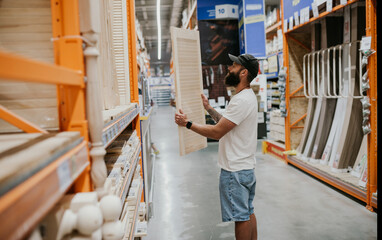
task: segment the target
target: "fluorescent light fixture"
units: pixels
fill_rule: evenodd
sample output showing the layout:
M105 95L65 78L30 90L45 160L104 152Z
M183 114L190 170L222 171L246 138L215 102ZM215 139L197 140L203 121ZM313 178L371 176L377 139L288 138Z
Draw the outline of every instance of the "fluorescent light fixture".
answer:
M160 19L161 21L160 12L160 0L157 0L157 20L158 36L158 60L162 59L161 58L161 24Z

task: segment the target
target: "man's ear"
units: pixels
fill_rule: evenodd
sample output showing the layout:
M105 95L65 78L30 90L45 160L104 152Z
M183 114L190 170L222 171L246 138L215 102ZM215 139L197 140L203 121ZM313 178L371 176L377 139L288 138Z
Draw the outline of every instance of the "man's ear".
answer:
M248 71L245 67L241 72L242 75L246 76L248 73Z

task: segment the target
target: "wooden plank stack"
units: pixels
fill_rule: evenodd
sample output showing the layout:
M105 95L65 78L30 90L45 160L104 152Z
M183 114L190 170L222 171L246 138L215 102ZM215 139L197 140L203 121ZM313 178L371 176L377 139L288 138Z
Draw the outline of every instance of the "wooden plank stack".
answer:
M54 55L52 37L51 10L49 0L2 0L0 6L0 47L2 50L18 54L31 59L42 61L50 63L54 63ZM53 130L58 128L57 96L55 85L40 84L19 82L9 82L0 80L0 104L13 112L26 119L43 128ZM0 132L19 131L20 130L0 119Z

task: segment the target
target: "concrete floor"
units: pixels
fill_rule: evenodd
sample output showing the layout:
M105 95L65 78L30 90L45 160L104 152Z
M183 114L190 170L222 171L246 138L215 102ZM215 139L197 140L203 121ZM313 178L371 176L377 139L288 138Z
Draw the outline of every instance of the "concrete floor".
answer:
M234 239L234 223L222 223L221 219L218 186L219 169L217 165L217 142L209 143L207 148L182 157L179 156L177 127L173 121L175 109L171 107L155 107L151 120L152 139L160 151L155 163L155 178L153 200L153 215L148 224L148 235L142 240L165 240L192 239L199 240L222 239ZM259 239L295 240L306 239L343 240L377 239L377 214L370 212L362 205L334 190L315 179L273 157L261 154L261 141L259 141L258 148L256 174L257 183L256 194L254 201L255 212L258 223L258 233Z

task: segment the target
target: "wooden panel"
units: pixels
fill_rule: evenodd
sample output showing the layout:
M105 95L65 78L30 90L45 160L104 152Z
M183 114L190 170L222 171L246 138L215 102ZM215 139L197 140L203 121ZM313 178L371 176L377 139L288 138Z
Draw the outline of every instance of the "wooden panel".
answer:
M317 134L314 143L310 160L317 163L320 160L330 133L331 128L336 107L337 99L323 98L322 101L321 111L317 127ZM335 45L342 43L342 33L340 37L333 33L341 33L343 30L343 17L327 17L322 23L322 28L323 28L321 40L322 48L326 49ZM322 94L328 92L328 73L331 82L336 81L332 77L332 73L333 69L329 69L327 65L328 61L330 64L330 68L332 68L332 56L327 54L323 54L322 57L324 66L321 65L321 70L323 70L323 75L321 75Z
M173 54L175 74L176 96L176 108L178 112L181 108L191 121L201 124L205 124L205 116L201 98L202 88L202 70L200 48L199 32L195 31L176 28L172 27L171 32ZM207 138L193 132L183 127L179 127L179 139L180 155L184 155L201 149L207 147Z
M297 149L297 151L301 153L304 152L306 143L309 135L315 110L316 103L317 99L315 98L309 98L307 112L307 116L305 120L305 123L300 143ZM321 26L318 22L317 24L312 24L311 31L311 49L313 53L315 51L321 48ZM309 95L308 88L311 87L313 79L313 73L311 70L310 75L310 76L306 75L307 81L310 77L311 82L307 82L307 86L305 86ZM306 62L306 69L310 67L308 62ZM308 71L306 71L306 74L308 74Z
M351 175L355 176L359 178L361 177L361 173L362 173L367 164L367 150L368 146L367 141L367 136L364 136L362 141L361 146L357 155L356 161L352 167Z
M354 99L348 96L346 104L346 114L344 114L344 120L340 126L338 138L336 144L335 152L332 152L330 162L330 166L336 171L347 171L348 166L353 166L363 138L362 129L362 107L359 99ZM343 60L344 74L343 72L344 79L349 79L348 81L350 86L350 93L354 95L359 95L359 88L357 79L358 75L358 64L359 44L356 43L364 33L365 29L364 15L365 9L360 2L361 7L357 7L358 4L353 5L351 11L351 23L350 40L353 44L349 47L344 48L344 52L343 56L347 56ZM349 67L347 58L350 54L351 58L351 64ZM345 8L345 12L348 11L349 8ZM351 73L351 77L349 78L349 70Z
M102 79L100 88L101 87L103 94L103 109L106 110L112 109L120 105L128 105L130 102L130 91L129 68L128 41L127 30L127 14L126 1L120 0L107 0L105 1L100 1L101 17L101 29L99 45L100 53L98 60L99 75Z
M115 70L113 75L114 79L118 86L117 91L120 98L120 104L122 105L130 103L130 92L129 71L128 48L127 25L127 17L126 0L113 0L112 3L111 19L112 37L112 55L114 63Z
M113 71L115 67L112 54L112 35L111 20L110 11L112 11L111 7L111 2L108 0L104 1L100 1L100 10L101 14L100 18L101 22L101 30L98 44L99 44L98 48L100 52L100 56L98 58L98 75L101 79L100 84L100 88L102 93L103 103L103 109L106 110L113 109L114 107L119 105L118 86L113 79Z
M53 44L51 40L52 34L50 0L2 0L0 6L0 46L3 50L21 55L36 60L52 63L54 63L54 57ZM41 127L46 127L52 129L58 129L58 113L55 109L57 104L56 91L56 86L52 85L16 82L8 82L3 79L0 82L0 103L11 111L19 113L25 118ZM17 128L0 120L0 131L17 131Z

